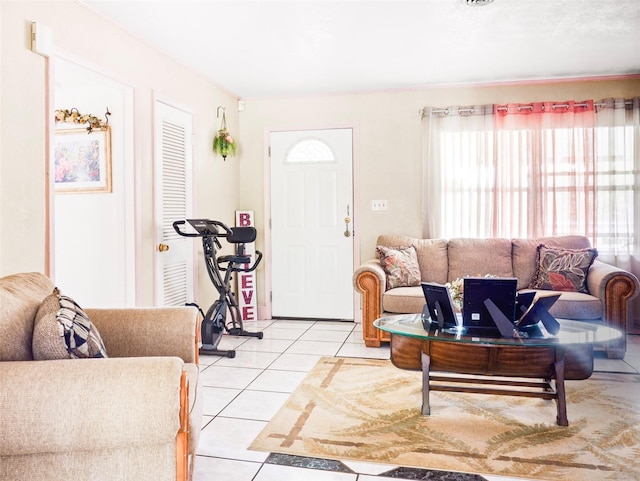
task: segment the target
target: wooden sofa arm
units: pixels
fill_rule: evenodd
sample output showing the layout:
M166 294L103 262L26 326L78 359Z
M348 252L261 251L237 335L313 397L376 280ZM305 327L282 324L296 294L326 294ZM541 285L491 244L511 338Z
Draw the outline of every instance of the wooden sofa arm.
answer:
M385 274L378 259L372 259L363 263L354 273L353 280L355 289L362 294L362 315L363 339L367 347L379 347L382 341L389 341L390 337L388 333L376 329L373 325L373 321L380 317L383 311L382 300L386 285Z
M179 357L186 363L198 363L198 339L199 315L198 310L193 307L154 307L148 308L88 309L84 309L90 319L96 326L104 342L107 354L110 358L115 357L174 356Z
M153 357L147 358L94 359L6 362L0 363L0 409L2 416L0 427L0 455L3 473L11 473L10 479L27 479L50 480L68 479L80 471L84 479L103 479L107 468L111 479L145 479L152 472L155 478L186 479L184 460L188 452L188 422L188 388L182 361L176 357ZM129 462L133 455L136 460L132 466Z
M640 291L640 287L637 278L629 272L612 265L596 260L590 269L587 279L589 292L600 299L603 305L603 318L607 324L626 333L627 327L629 301L635 297ZM626 350L626 335L619 340L606 345L607 354L609 358L623 358Z

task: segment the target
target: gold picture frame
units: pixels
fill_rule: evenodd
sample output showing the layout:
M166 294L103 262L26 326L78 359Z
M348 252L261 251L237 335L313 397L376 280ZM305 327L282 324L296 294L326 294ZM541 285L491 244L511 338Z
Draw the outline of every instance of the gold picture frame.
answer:
M55 193L112 193L111 164L111 147L110 128L88 130L84 129L60 129L55 131L54 162Z

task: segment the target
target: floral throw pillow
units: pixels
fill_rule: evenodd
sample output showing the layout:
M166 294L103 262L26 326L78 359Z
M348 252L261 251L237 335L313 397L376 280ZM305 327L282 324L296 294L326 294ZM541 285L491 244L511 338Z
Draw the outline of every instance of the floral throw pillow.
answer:
M386 290L397 287L419 286L421 281L421 275L417 258L417 254L414 246L399 247L395 248L382 246L377 246L377 251L381 264L386 276Z
M561 291L571 291L588 293L587 282L588 270L598 254L596 249L592 248L582 249L568 249L540 244L537 248L537 260L536 273L530 287L534 289L543 289Z

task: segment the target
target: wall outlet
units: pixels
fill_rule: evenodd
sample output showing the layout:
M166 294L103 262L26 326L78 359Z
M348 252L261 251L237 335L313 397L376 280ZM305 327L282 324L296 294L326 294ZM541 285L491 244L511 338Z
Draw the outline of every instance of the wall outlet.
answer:
M386 211L387 209L387 200L372 200L372 210L375 211Z

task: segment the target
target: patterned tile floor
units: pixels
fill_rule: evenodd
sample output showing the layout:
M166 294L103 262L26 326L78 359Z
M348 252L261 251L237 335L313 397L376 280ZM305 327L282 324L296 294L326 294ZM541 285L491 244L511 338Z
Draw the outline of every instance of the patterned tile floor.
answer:
M247 448L321 356L372 358L389 359L389 345L378 348L366 348L362 340L361 324L349 322L294 320L274 320L270 321L245 322L245 330L265 332L262 341L256 338L224 336L219 347L223 349L236 349L236 358L201 355L204 416L203 427L197 452L194 481L381 481L386 479L405 480L461 481L515 481L515 479L499 476L481 476L349 461L340 462L251 451ZM628 336L628 349L624 360L610 360L598 355L595 361L596 371L640 372L640 336Z

